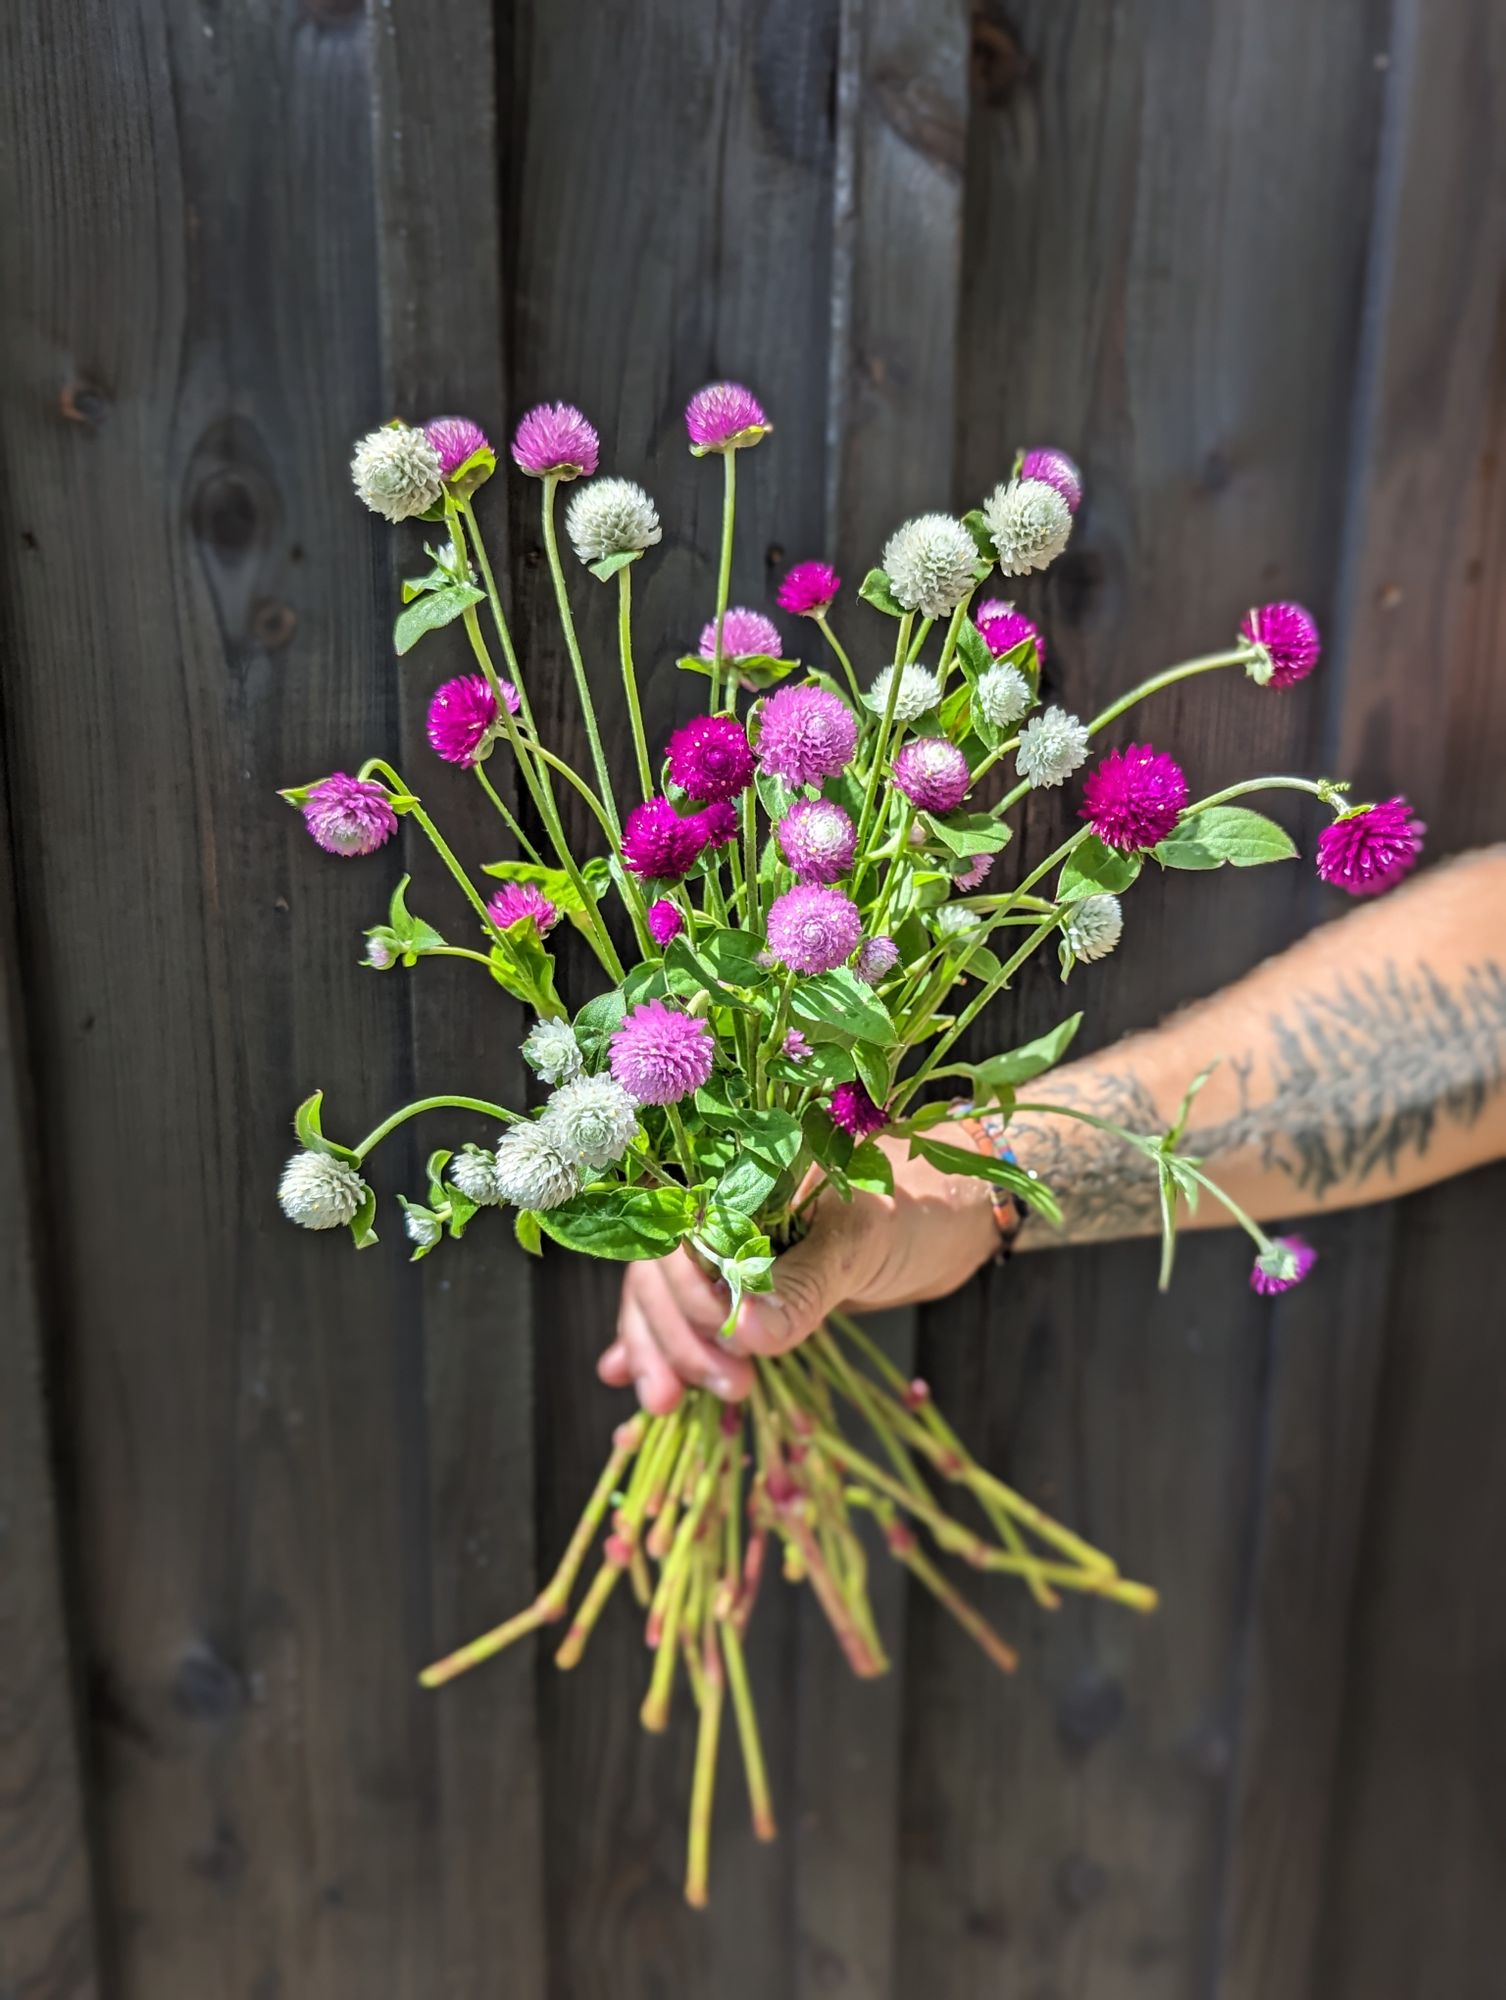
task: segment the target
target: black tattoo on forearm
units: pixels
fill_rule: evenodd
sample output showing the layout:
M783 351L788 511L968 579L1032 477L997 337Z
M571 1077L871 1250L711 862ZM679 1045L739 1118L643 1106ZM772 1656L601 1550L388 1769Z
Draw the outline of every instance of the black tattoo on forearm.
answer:
M1206 1161L1216 1177L1219 1158L1254 1149L1265 1167L1281 1172L1307 1197L1320 1200L1336 1188L1360 1189L1373 1179L1377 1195L1405 1158L1425 1156L1441 1123L1472 1126L1506 1079L1506 970L1494 960L1469 966L1451 987L1430 968L1403 968L1393 961L1341 978L1330 994L1305 993L1269 1020L1269 1046L1228 1058L1239 1083L1240 1107L1230 1118L1190 1127L1182 1149ZM1068 1237L1087 1239L1140 1233L1154 1226L1158 1211L1156 1176L1141 1153L1116 1137L1071 1121L1031 1116L1013 1121L1010 1142L1062 1199ZM1168 1118L1130 1067L1105 1064L1039 1093L1143 1135L1163 1130Z

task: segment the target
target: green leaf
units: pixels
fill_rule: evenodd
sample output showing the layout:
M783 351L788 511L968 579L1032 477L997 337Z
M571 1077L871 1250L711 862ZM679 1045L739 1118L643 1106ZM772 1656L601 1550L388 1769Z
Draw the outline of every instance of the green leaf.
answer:
M295 1114L295 1129L300 1143L305 1149L321 1153L359 1167L360 1161L354 1151L324 1137L321 1128L322 1091L315 1090L298 1108Z
M757 691L773 686L800 670L801 662L764 655L732 656L724 655L722 665L724 675L733 676L746 687ZM698 656L683 656L676 662L681 670L697 673L709 679L713 663Z
M884 1149L871 1139L867 1139L854 1147L846 1169L847 1178L854 1190L888 1195L893 1193L893 1173L891 1160Z
M376 1211L376 1195L368 1186L359 1208L348 1226L355 1246L358 1250L375 1245L379 1241L373 1225Z
M930 833L948 849L959 856L973 856L1001 851L1011 838L1011 830L989 812L954 813L944 818L927 815L922 817Z
M602 581L607 581L642 555L643 550L625 550L616 552L588 565L591 574Z
M883 569L875 567L866 574L859 588L859 597L888 615L898 618L905 616L904 609L893 596L889 578Z
M860 1081L874 1103L883 1105L889 1094L890 1062L886 1049L861 1040L853 1045L852 1054Z
M856 1073L854 1061L849 1052L837 1043L813 1044L798 1063L780 1055L770 1059L769 1075L806 1087L821 1084L832 1086L853 1080Z
M396 619L393 636L394 647L399 656L407 654L424 634L448 624L481 599L485 593L471 584L450 584L443 588L431 591L413 601Z
M573 1023L577 1040L588 1063L593 1063L603 1055L609 1038L621 1027L628 1009L621 991L613 990L586 1003L578 1012Z
M454 583L455 579L451 570L442 561L437 561L424 577L403 580L401 588L402 600L405 606L421 595L443 589Z
M538 1224L543 1233L567 1248L598 1257L619 1261L663 1257L678 1244L695 1219L696 1200L690 1191L674 1187L628 1188L593 1186L559 1207L537 1212Z
M501 942L493 944L489 957L492 975L506 990L542 1015L561 1015L564 1011L555 988L553 976L554 959L544 946L534 919L526 915L511 924L501 933Z
M965 619L959 630L956 649L960 661L965 671L974 676L980 676L988 672L993 664L993 657L986 642L971 619Z
M958 1146L910 1132L910 1157L922 1157L945 1173L981 1178L1016 1195L1033 1209L1059 1226L1062 1220L1060 1208L1050 1190L1016 1165L984 1152L967 1142Z
M973 1067L973 1079L990 1092L1031 1080L1058 1064L1075 1037L1083 1017L1080 1012L1069 1017L1044 1035L1013 1050L999 1055Z
M791 1010L795 1021L816 1041L836 1040L846 1047L859 1040L887 1046L894 1040L893 1022L873 991L845 966L827 974L797 979L792 991Z
M794 1116L782 1110L750 1110L730 1105L709 1087L704 1087L695 1094L696 1109L709 1126L732 1132L743 1148L780 1170L789 1167L797 1156L802 1142L801 1128Z
M750 1214L756 1213L771 1197L782 1176L754 1153L748 1152L737 1157L721 1176L716 1185L714 1199L725 1208Z
M719 1271L730 1293L729 1310L721 1332L730 1333L745 1292L770 1290L774 1258L769 1238L746 1215L712 1200L691 1240L696 1250Z
M1162 866L1187 870L1207 870L1225 865L1248 867L1294 858L1297 850L1285 830L1262 814L1236 806L1216 806L1184 815L1172 833L1152 851Z
M664 974L670 990L686 997L703 988L717 997L721 1004L748 1012L752 1004L733 988L767 989L770 974L756 962L763 946L751 933L728 928L705 934L693 941L686 933L678 937L665 949Z
M979 554L980 560L985 566L985 575L997 560L997 550L985 517L979 509L973 509L962 515L962 524L972 537Z
M542 1240L538 1212L518 1209L514 1218L514 1230L517 1242L526 1253L535 1256L541 1255Z
M1121 894L1131 886L1139 874L1142 863L1140 856L1123 854L1106 846L1097 835L1090 835L1064 864L1058 880L1056 901L1077 900L1094 893Z

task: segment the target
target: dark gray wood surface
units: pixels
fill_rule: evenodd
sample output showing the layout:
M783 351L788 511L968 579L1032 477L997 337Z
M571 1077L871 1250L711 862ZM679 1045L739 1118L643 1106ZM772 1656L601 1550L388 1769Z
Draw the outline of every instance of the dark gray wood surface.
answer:
M427 691L467 662L457 630L394 662L388 620L422 537L365 518L345 482L349 440L388 414L467 409L500 441L530 401L564 395L600 424L606 465L650 486L667 532L637 577L639 661L656 740L694 699L673 665L711 611L719 479L684 452L684 396L718 373L749 379L778 428L744 463L734 600L763 606L785 561L830 553L853 583L902 514L977 500L1020 442L1060 441L1084 460L1090 490L1068 558L1021 596L1047 626L1051 690L1074 707L1223 637L1253 598L1302 596L1331 636L1320 679L1282 695L1220 681L1164 696L1147 728L1209 786L1257 767L1353 771L1362 792L1410 791L1441 854L1504 835L1506 20L1492 0L1088 4L1090 0L652 0L628 10L569 0L274 0L264 7L84 0L7 15L0 79L8 227L0 244L0 753L8 815L0 1186L0 2000L696 1999L905 2000L1491 2000L1506 1939L1500 1708L1498 1173L1319 1228L1316 1277L1276 1311L1253 1302L1232 1240L1190 1243L1166 1300L1141 1247L1032 1258L891 1329L992 1461L1161 1587L1157 1618L988 1594L1024 1662L1004 1683L926 1603L886 1590L894 1676L854 1686L793 1592L767 1593L753 1650L783 1839L753 1844L728 1755L709 1914L678 1900L689 1738L636 1729L643 1649L627 1613L609 1616L574 1676L525 1649L437 1696L413 1686L423 1658L522 1601L568 1531L622 1404L593 1379L616 1288L610 1269L521 1258L502 1227L412 1271L389 1198L381 1245L363 1256L283 1227L271 1196L296 1096L322 1084L329 1130L351 1139L415 1087L520 1093L517 1009L446 962L378 977L356 963L399 856L345 869L313 851L275 787L376 752L397 757L474 863L506 851L483 802L422 743ZM1144 884L1123 949L1082 986L1097 1043L1235 975L1333 906L1300 871ZM582 754L529 483L504 475L482 497L543 722L567 754ZM571 576L624 774L608 590ZM1044 970L998 1008L984 1041L1034 1031L1060 1004ZM383 1156L381 1190L416 1189L424 1151L473 1128L438 1120ZM414 850L415 906L454 922L453 888ZM862 665L884 632L861 607L844 621ZM1032 810L1021 844L1038 853L1061 816Z

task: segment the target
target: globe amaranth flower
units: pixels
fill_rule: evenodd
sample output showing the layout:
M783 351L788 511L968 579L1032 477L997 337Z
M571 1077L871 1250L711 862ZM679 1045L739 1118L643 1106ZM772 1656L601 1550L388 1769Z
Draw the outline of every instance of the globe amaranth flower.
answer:
M668 798L656 797L632 809L624 825L621 848L624 865L633 873L646 878L676 882L694 867L705 844L704 832L699 823L700 815L681 816Z
M1323 881L1358 896L1379 894L1395 886L1414 868L1421 852L1426 828L1404 796L1398 795L1388 800L1344 812L1317 837L1316 870Z
M340 1227L351 1222L369 1193L355 1167L333 1156L313 1150L300 1150L287 1161L279 1182L278 1200L286 1216L301 1227L318 1230Z
M782 1047L782 1053L787 1060L798 1064L808 1059L812 1052L810 1043L802 1031L792 1028L787 1031Z
M978 913L959 904L948 903L939 906L932 912L931 921L935 935L940 939L957 939L966 937L980 928L981 919Z
M718 382L703 387L692 396L684 413L692 453L722 452L757 444L772 428L760 403L747 387L731 382Z
M858 978L869 986L877 987L900 962L899 947L891 937L880 935L863 940L854 967Z
M842 771L854 756L858 734L857 718L839 697L818 685L806 684L782 687L761 703L758 712L760 724L756 755L760 768L792 787L818 784Z
M423 431L395 423L370 432L356 443L350 469L356 492L366 506L394 524L424 513L441 498L443 489L440 456Z
M559 921L561 913L557 906L534 885L526 882L508 882L497 890L489 900L486 907L491 920L499 930L505 931L513 924L526 919L532 919L541 938L547 935Z
M439 1219L428 1211L409 1203L405 1206L404 1229L409 1239L420 1249L432 1249L441 1239L442 1229Z
M655 999L637 1005L610 1040L611 1076L640 1104L669 1104L688 1096L708 1081L714 1062L714 1037L709 1023Z
M744 792L754 773L754 758L744 727L733 715L702 716L694 718L672 733L666 753L670 779L692 798L702 803L731 800Z
M979 710L986 720L997 728L1005 728L1017 721L1028 711L1035 698L1028 678L1015 666L999 662L980 676L976 686L975 697Z
M584 1066L584 1058L574 1031L568 1021L556 1017L541 1019L535 1023L521 1046L521 1053L534 1072L551 1084L559 1084L580 1074Z
M906 611L918 611L930 618L950 614L974 586L980 562L978 549L965 525L951 516L938 513L913 518L894 532L883 549L882 562L894 598Z
M647 924L651 936L662 951L684 930L684 916L672 899L664 898L656 901L647 908Z
M1058 706L1052 706L1026 724L1020 736L1016 762L1020 773L1035 789L1059 786L1085 761L1089 742L1087 726Z
M824 615L840 590L841 579L833 567L819 560L809 560L792 566L778 587L776 598L780 608L795 615L817 617Z
M1033 570L1044 569L1066 548L1073 517L1067 502L1056 487L1038 479L1014 479L998 486L985 502L982 511L997 553L1001 572L1006 575L1023 575Z
M828 1110L834 1124L859 1141L880 1130L888 1121L887 1109L875 1103L861 1082L853 1081L838 1085L829 1101Z
M696 828L702 851L724 847L736 838L739 828L737 809L728 801L715 801L693 816L691 823Z
M1034 644L1038 660L1044 662L1045 644L1039 629L1033 621L1002 600L990 600L989 604L979 609L974 618L975 626L996 660L1027 641Z
M494 693L484 674L461 675L440 685L430 700L427 717L427 736L432 749L444 760L469 769L487 756L499 731L499 707ZM499 683L509 712L517 714L521 703L516 689L509 681Z
M447 1178L452 1187L478 1207L497 1206L502 1197L497 1184L494 1155L490 1152L473 1144L467 1144L462 1151L452 1158L446 1170Z
M1245 671L1259 683L1283 688L1307 677L1317 665L1321 652L1321 638L1316 620L1302 605L1292 602L1274 602L1248 611L1240 622L1240 634L1261 650Z
M572 496L564 516L567 534L581 563L592 564L620 554L640 552L661 541L662 531L654 503L643 487L627 479L614 477L594 480Z
M379 783L336 772L310 788L301 808L307 829L317 844L327 852L345 857L364 856L382 846L397 830L397 817L386 790Z
M1251 1289L1260 1294L1268 1296L1285 1292L1300 1284L1310 1272L1317 1260L1317 1253L1305 1239L1295 1236L1273 1238L1271 1250L1256 1256L1249 1280Z
M953 877L956 888L963 893L971 893L981 887L991 871L996 855L985 852L972 858Z
M857 948L861 937L861 918L856 904L844 894L830 887L800 886L779 896L769 909L766 928L767 947L777 962L798 973L814 975L829 972L844 964Z
M852 865L856 843L856 830L850 815L836 803L821 799L797 801L779 823L776 830L779 849L800 883L830 885L840 879Z
M941 695L938 677L932 670L918 663L908 663L899 670L899 689L894 702L893 716L897 722L911 723L938 705ZM881 716L885 713L897 669L891 664L880 670L864 697L865 705Z
M637 1104L620 1083L607 1076L583 1076L561 1084L551 1096L538 1123L562 1156L578 1167L598 1171L620 1160L638 1131Z
M1022 480L1042 482L1051 486L1060 494L1073 516L1078 511L1083 493L1082 475L1076 463L1064 452L1056 448L1031 448L1023 454L1019 475Z
M722 656L725 661L762 657L780 658L783 641L778 629L764 613L744 607L729 607L724 614L722 628ZM714 619L703 628L699 642L699 652L702 660L712 660L715 655L717 626Z
M1117 946L1123 931L1123 916L1119 899L1112 894L1101 892L1086 896L1073 904L1062 934L1074 958L1083 963L1095 962L1109 955Z
M447 479L463 464L480 452L490 450L490 442L482 430L470 419L457 416L446 416L429 420L424 426L424 433L437 456L441 473Z
M906 742L893 761L893 777L896 787L915 807L926 812L944 814L956 810L970 789L971 775L967 759L959 747L943 737L921 737Z
M566 480L595 474L599 459L599 435L580 410L566 403L544 403L527 412L517 426L511 448L514 461L527 474L540 478L553 475Z
M1083 782L1084 805L1078 815L1089 822L1095 834L1107 845L1124 853L1150 850L1171 833L1188 801L1188 786L1184 773L1169 755L1156 752L1151 745L1133 745L1107 753Z
M563 1155L541 1122L524 1120L508 1125L498 1140L494 1156L494 1177L500 1199L525 1209L542 1210L552 1209L571 1199L580 1190L580 1171Z

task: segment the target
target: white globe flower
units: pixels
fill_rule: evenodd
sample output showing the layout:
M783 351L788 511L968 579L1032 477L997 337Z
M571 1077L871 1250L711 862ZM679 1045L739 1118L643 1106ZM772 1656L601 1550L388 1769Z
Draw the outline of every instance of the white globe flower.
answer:
M942 939L963 937L979 929L981 920L977 912L958 905L944 904L933 912L932 924L936 935Z
M566 1081L582 1072L584 1059L570 1022L559 1018L544 1018L536 1023L521 1046L524 1059L536 1073L552 1085Z
M368 1194L365 1184L353 1166L330 1155L311 1150L296 1152L285 1165L278 1187L278 1201L288 1218L304 1228L320 1230L344 1226L353 1219Z
M580 1179L577 1169L561 1153L538 1121L524 1121L509 1126L501 1136L496 1147L494 1171L499 1197L524 1209L548 1210L569 1200L579 1191Z
M882 562L894 599L907 610L933 617L948 615L972 589L980 563L978 548L964 525L948 515L937 513L914 518L896 530L884 547Z
M654 502L640 485L623 478L598 478L576 491L566 510L566 531L581 563L590 564L621 553L641 551L661 541L661 528Z
M1081 962L1090 963L1106 957L1114 950L1122 935L1123 918L1120 900L1111 893L1098 893L1086 897L1072 906L1071 914L1063 928L1063 935L1074 957Z
M582 1077L562 1084L552 1095L538 1124L566 1160L582 1168L601 1169L620 1160L638 1131L637 1103L629 1093L610 1076Z
M976 701L985 719L996 728L1005 728L1017 721L1028 711L1034 699L1029 680L1016 666L1000 662L987 670L979 679L976 686Z
M442 1230L440 1223L432 1216L410 1207L405 1212L405 1231L411 1241L419 1248L432 1248L440 1241Z
M1013 479L997 487L984 504L982 511L997 552L1000 570L1004 575L1020 575L1047 567L1066 547L1072 524L1072 512L1058 489L1038 479Z
M1035 788L1057 787L1084 762L1088 753L1089 733L1085 724L1059 707L1052 706L1026 724L1020 736L1017 758L1019 773Z
M447 1169L448 1180L455 1189L478 1207L496 1206L501 1199L496 1177L495 1161L491 1153L473 1145L468 1146L451 1160Z
M899 691L895 701L894 720L910 723L937 706L942 696L936 673L917 663L905 665L901 670ZM863 698L866 706L881 717L885 711L896 669L891 665L882 669Z
M351 464L352 479L358 495L367 506L394 524L423 513L440 499L444 485L438 454L423 431L403 425L389 425L365 435L356 445Z

